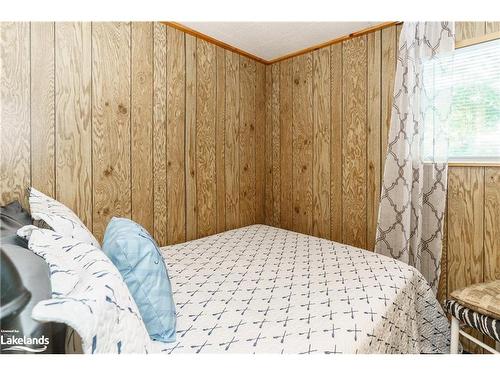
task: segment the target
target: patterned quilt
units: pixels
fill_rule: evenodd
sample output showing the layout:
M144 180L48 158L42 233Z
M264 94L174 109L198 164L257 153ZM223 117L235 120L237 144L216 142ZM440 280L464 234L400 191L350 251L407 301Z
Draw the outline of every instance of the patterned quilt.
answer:
M253 225L181 244L162 248L172 284L177 311L177 341L160 348L167 353L301 353L448 353L450 333L447 318L426 281L417 270L393 259L364 250L322 239L262 225Z

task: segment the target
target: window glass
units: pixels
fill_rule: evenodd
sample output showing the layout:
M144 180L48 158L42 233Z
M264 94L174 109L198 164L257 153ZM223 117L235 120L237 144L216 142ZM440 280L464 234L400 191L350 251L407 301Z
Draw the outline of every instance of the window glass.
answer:
M448 157L450 161L500 161L500 40L492 41L457 49L452 57L448 56L443 58L439 63L444 69L433 69L433 73L426 76L426 81L432 79L436 90L446 90L452 88L451 101L451 114L448 132L449 141L448 146ZM424 142L424 147L428 155L431 142ZM429 70L434 63L430 61L424 70Z

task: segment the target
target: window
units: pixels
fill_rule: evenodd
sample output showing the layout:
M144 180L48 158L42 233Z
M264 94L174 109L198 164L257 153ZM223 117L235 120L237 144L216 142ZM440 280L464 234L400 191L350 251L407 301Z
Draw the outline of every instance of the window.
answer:
M451 100L451 114L448 132L449 139L448 148L448 157L450 161L500 162L500 40L492 41L457 49L452 58L446 57L439 63L444 65L445 69L434 69L432 78L439 89L452 89ZM453 64L452 69L446 69L447 65Z

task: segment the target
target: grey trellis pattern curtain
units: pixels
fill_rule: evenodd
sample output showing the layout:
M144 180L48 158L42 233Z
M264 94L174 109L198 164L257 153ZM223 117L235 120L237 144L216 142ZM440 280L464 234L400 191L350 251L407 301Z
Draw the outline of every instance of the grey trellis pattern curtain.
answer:
M412 22L403 25L400 37L390 128L380 204L375 251L402 261L418 269L436 293L439 280L443 225L447 184L447 128L451 105L451 90L449 86L439 84L441 79L452 73L451 68L455 43L454 23L446 22Z

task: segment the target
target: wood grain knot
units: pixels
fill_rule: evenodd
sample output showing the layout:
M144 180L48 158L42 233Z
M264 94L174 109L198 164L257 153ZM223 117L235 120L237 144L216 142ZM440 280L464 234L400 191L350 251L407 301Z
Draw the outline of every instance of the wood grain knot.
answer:
M296 79L295 77L294 82L296 85L299 85L300 81L297 77Z
M144 84L146 81L146 74L144 72L140 72L138 75L138 80L140 84Z
M307 165L303 165L302 168L302 172L305 172L307 169Z
M192 169L190 169L190 175L191 177L195 177L195 171Z
M295 213L299 214L298 213L300 212L300 208L297 206L295 206L294 209Z
M253 131L254 129L254 125L252 124L250 124L250 130Z
M109 106L109 102L107 100L104 104L105 106Z
M246 164L243 168L244 171L248 171L248 167Z
M110 176L112 173L114 169L112 166L110 166L104 170L104 175L106 176Z
M105 207L107 208L103 208L101 212L102 215L108 215L110 211L109 212L109 208Z
M127 112L127 108L121 104L120 105L119 103L118 108L119 113L124 114L128 113Z

